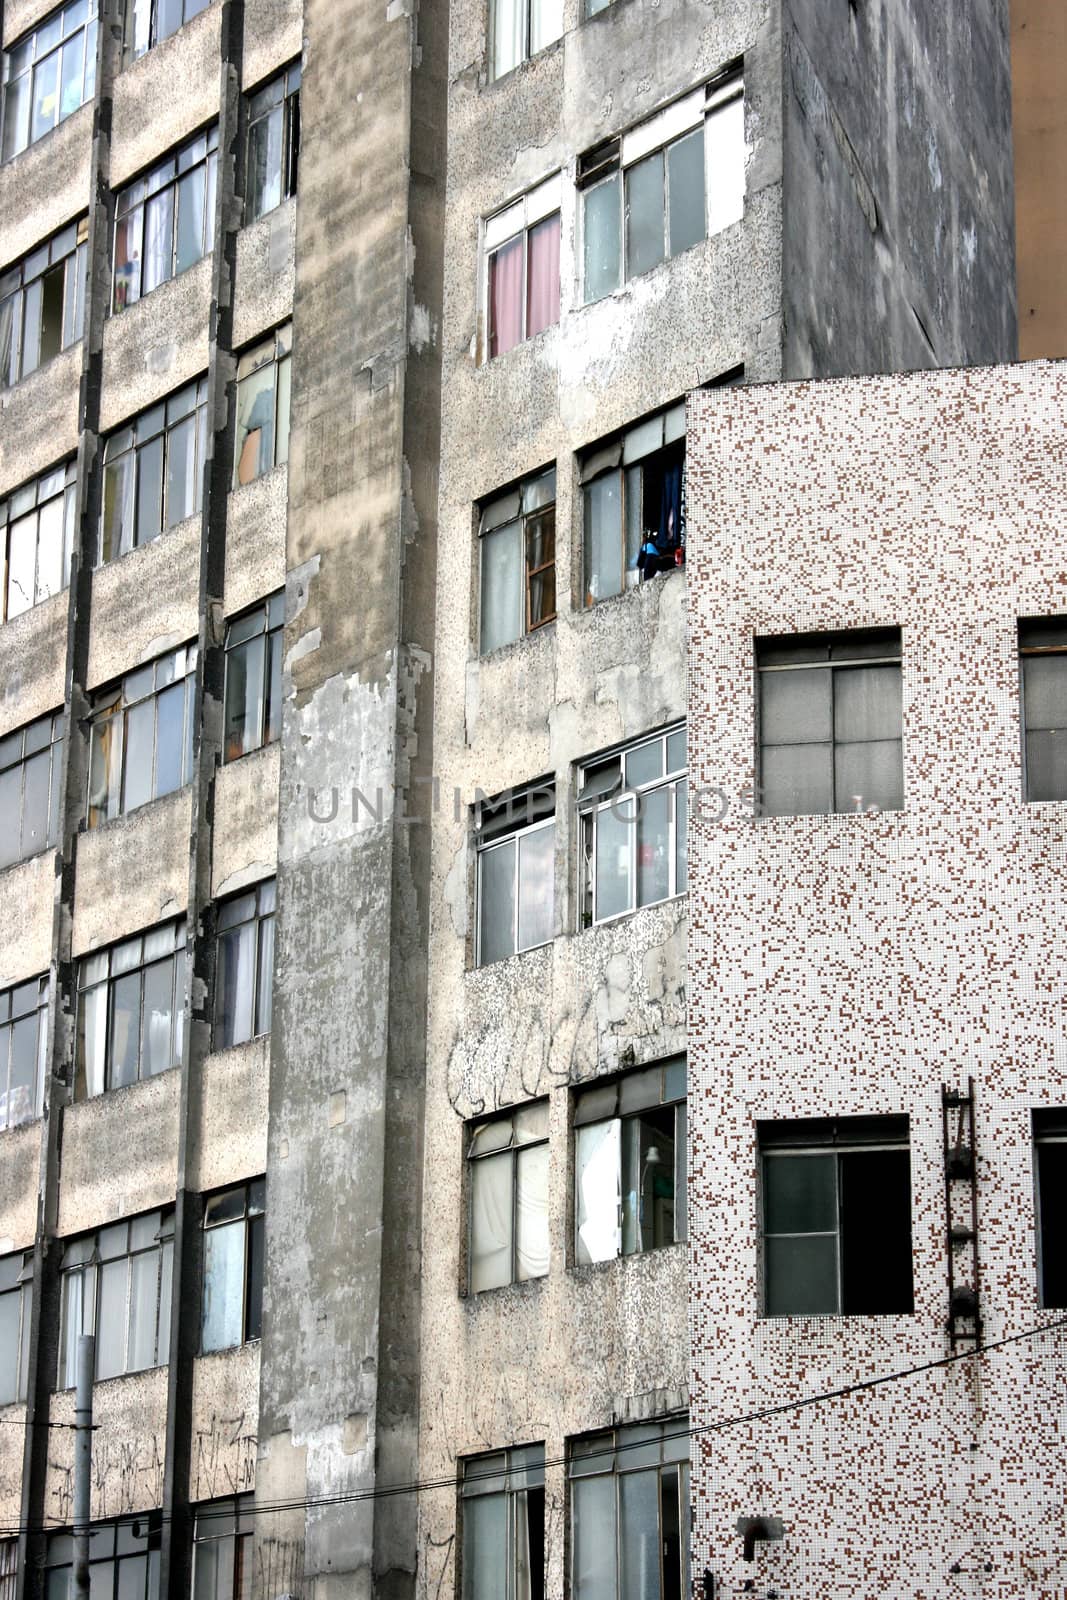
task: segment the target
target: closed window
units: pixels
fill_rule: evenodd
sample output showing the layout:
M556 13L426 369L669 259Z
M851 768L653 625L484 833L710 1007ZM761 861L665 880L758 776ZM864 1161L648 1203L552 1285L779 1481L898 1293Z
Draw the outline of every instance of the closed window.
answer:
M284 608L284 593L280 591L248 612L228 622L225 649L225 728L224 761L229 762L278 739L281 731L281 696Z
M470 1192L469 1286L472 1293L547 1275L549 1252L548 1219L548 1100L542 1100L515 1108L507 1114L469 1124L467 1152Z
M16 1600L17 1590L18 1556L18 1538L0 1539L0 1600Z
M156 1600L159 1593L162 1516L159 1511L149 1511L129 1520L90 1524L89 1561L90 1590L93 1600ZM74 1576L74 1542L72 1532L58 1532L48 1536L45 1581L48 1600L77 1600Z
M97 0L71 0L70 4L56 10L5 54L3 64L2 126L2 157L4 161L44 136L94 96L97 40Z
M192 644L128 674L118 686L94 696L91 731L88 825L92 828L184 786L191 781L197 647Z
M558 174L486 221L484 239L487 270L486 297L489 358L501 355L560 320L560 178Z
M132 61L177 32L184 22L189 22L210 4L210 0L126 0L126 60Z
M260 1179L206 1199L203 1224L204 1239L201 1350L206 1353L233 1347L261 1337L264 1245L265 1179Z
M555 530L556 471L551 468L523 481L514 489L496 496L482 507L480 521L481 606L481 654L488 653L556 619Z
M78 965L77 1093L80 1098L92 1097L168 1070L181 1062L185 1013L185 919L180 918L81 958Z
M246 220L251 222L271 211L296 192L300 136L300 63L296 63L249 96L246 174Z
M1018 627L1020 665L1024 769L1024 799L1029 802L1067 800L1067 616L1041 619L1022 619Z
M81 339L84 328L88 219L69 226L14 267L0 273L0 391L13 385Z
M499 78L561 36L563 31L563 0L490 0L491 60L493 79Z
M584 603L589 606L683 563L685 534L685 405L683 401L584 453L580 465L583 500Z
M118 313L170 279L189 269L210 252L213 240L217 167L218 125L197 136L117 194L116 205L112 310Z
M254 1494L248 1493L228 1499L202 1503L194 1509L192 1600L250 1600L252 1578L252 1542L254 1530Z
M686 1239L686 1058L679 1057L577 1090L574 1097L576 1262L586 1264L644 1252Z
M765 1316L910 1313L913 1309L909 1135L906 1115L757 1123L762 1179L763 1311Z
M69 582L71 554L74 542L77 512L76 463L71 461L26 484L0 503L0 533L3 539L4 578L2 595L3 621L8 621L63 590Z
M1067 1109L1035 1110L1033 1117L1035 1148L1038 1225L1039 1303L1045 1308L1067 1309Z
M687 823L686 734L684 724L590 761L580 767L578 808L581 830L581 923L584 928L685 892L687 881Z
M219 902L217 923L218 931L215 1001L214 1049L224 1049L270 1032L274 949L275 879L269 879L250 890Z
M555 786L550 782L518 791L479 806L476 841L477 917L477 965L482 965L550 942L554 921Z
M697 90L620 137L608 140L578 160L578 180L581 193L583 290L586 303L598 299L742 218L744 205L745 169L743 82L739 74Z
M533 1444L467 1458L462 1465L461 1510L462 1532L462 1600L545 1600L545 1529L544 1444Z
M291 346L291 324L286 324L268 339L240 358L236 394L236 426L234 472L234 488L249 483L287 461L290 422Z
M32 1289L33 1251L21 1252L0 1256L0 1407L26 1399L28 1386L30 1319Z
M50 978L45 975L0 992L0 1130L16 1127L42 1115L46 1072L47 1030L47 1015L50 993Z
M101 559L104 563L152 540L201 509L207 423L207 380L203 379L185 387L111 435L105 440Z
M62 711L33 721L0 740L0 867L24 860L56 845L59 834L64 719Z
M168 1360L173 1254L173 1211L167 1210L147 1213L66 1242L61 1263L61 1313L59 1389L73 1388L76 1380L78 1338L84 1334L95 1334L95 1378L101 1380L166 1364Z
M571 1440L569 1450L571 1600L689 1600L689 1444L687 1415L619 1427Z
M760 812L768 816L895 810L903 806L901 679L901 638L899 628L882 628L863 631L757 639Z

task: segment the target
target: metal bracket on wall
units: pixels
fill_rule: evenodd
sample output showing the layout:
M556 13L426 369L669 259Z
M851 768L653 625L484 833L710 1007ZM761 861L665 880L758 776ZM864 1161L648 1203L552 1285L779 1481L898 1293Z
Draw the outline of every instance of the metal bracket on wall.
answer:
M942 1113L946 1206L946 1237L949 1310L947 1329L952 1350L956 1350L961 1344L979 1344L982 1336L979 1289L977 1183L973 1078L968 1077L966 1092L942 1087Z

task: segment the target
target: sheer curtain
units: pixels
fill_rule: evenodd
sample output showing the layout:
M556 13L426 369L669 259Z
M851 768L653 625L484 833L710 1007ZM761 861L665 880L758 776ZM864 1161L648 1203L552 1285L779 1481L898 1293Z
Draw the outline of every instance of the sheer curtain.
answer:
M524 31L526 0L495 0L492 10L493 56L493 77L498 78L518 65L524 57Z
M476 1292L511 1282L512 1182L513 1158L509 1151L501 1155L476 1161L472 1165L471 1290Z
M558 321L560 310L560 214L556 213L530 229L528 236L529 262L527 282L527 319L526 334L529 338Z
M523 272L524 235L519 235L490 256L489 271L489 332L490 356L497 356L511 349L522 340Z

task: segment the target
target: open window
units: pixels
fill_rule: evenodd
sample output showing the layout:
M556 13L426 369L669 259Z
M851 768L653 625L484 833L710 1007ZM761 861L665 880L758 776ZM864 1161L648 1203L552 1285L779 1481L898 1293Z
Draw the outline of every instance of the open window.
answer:
M687 885L687 794L685 725L679 725L583 763L579 769L578 807L581 836L581 880L580 919L583 928L684 893Z
M584 602L587 607L685 562L685 405L684 400L584 452L579 463L583 495L583 552Z
M686 1057L680 1056L606 1080L598 1080L574 1091L575 1164L575 1260L580 1265L641 1253L686 1239L687 1185Z
M551 942L554 920L555 784L548 780L482 803L476 809L476 836L477 966Z
M246 168L246 220L251 222L271 211L296 192L300 137L300 97L301 65L297 62L249 96Z
M1035 1110L1033 1114L1038 1224L1039 1304L1045 1308L1067 1309L1067 1108Z
M232 1348L261 1337L264 1259L265 1177L206 1198L203 1221L203 1275L201 1317L201 1352L206 1353Z
M556 619L556 522L555 518L556 474L554 466L526 479L512 489L493 497L481 508L479 548L481 581L480 646L483 656Z
M215 984L215 1016L213 1046L218 1051L269 1033L271 1025L276 897L276 881L272 877L243 892L220 901L217 914L217 954Z
M84 329L88 227L87 217L65 229L15 265L0 273L0 390L10 387L80 340Z
M287 462L290 422L292 326L286 323L267 339L240 357L236 393L236 422L234 456L234 488L245 485L269 472L273 467Z
M279 592L227 623L225 647L225 731L223 760L228 763L277 740L281 734L283 633L284 627L284 590Z

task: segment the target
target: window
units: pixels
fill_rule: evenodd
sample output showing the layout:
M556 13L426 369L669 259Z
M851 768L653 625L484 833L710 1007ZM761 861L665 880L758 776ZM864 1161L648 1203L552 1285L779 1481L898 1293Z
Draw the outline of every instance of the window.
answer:
M29 858L57 844L59 833L64 717L61 711L34 721L0 740L0 868Z
M682 1056L576 1091L574 1103L576 1259L579 1265L608 1260L680 1242L686 1238L686 1058Z
M910 1313L913 1309L909 1135L906 1115L756 1123L762 1169L764 1316Z
M16 1600L17 1590L18 1555L18 1538L0 1539L0 1600Z
M260 1179L205 1200L204 1217L203 1293L201 1323L201 1350L205 1353L226 1349L261 1337L264 1243L265 1179Z
M545 1527L544 1444L533 1444L466 1459L463 1465L461 1520L462 1524L462 1600L545 1600Z
M89 1542L90 1590L94 1600L157 1600L159 1585L162 1517L160 1511L149 1511L132 1519L91 1525ZM62 1532L49 1534L45 1575L47 1600L75 1600L73 1533Z
M69 226L7 271L0 273L0 390L6 389L33 372L82 338L84 327L88 218Z
M25 1399L28 1391L29 1350L33 1263L33 1251L19 1252L0 1257L0 1407Z
M1039 1304L1047 1308L1067 1308L1067 1109L1036 1110L1033 1114L1035 1146L1038 1225Z
M92 828L184 786L191 781L197 647L192 644L127 674L118 686L94 696L91 731L88 827Z
M275 880L270 878L253 889L220 902L218 909L218 934L215 1003L214 1049L224 1049L270 1032L271 1018L275 909Z
M477 965L482 965L549 942L553 934L554 906L555 790L552 781L512 793L478 808L477 849Z
M847 633L757 639L760 812L766 816L778 816L903 808L901 684L901 638L899 629L881 628Z
M281 683L284 617L284 592L280 591L264 602L228 623L225 647L225 730L224 761L229 762L278 739L281 731L282 695Z
M207 429L207 379L201 379L172 395L108 437L105 441L101 560L107 562L157 538L161 532L200 512Z
M211 0L126 0L125 51L127 60L139 57L156 45L177 32L179 28L206 8Z
M249 1493L226 1500L208 1502L195 1507L192 1592L193 1600L250 1600L252 1571L252 1540L254 1529L254 1495Z
M686 771L686 734L684 724L585 763L580 770L578 806L581 829L582 875L581 924L586 927L684 893L686 886L687 804Z
M155 1075L178 1065L182 1056L185 1004L185 919L180 918L81 958L78 965L77 1091L80 1098L92 1097Z
M568 1461L571 1525L571 1597L578 1600L689 1600L689 1456L688 1417L684 1415L662 1421L618 1427L571 1441Z
M484 655L556 619L555 538L556 471L552 467L487 502L481 510L480 525L481 603L480 607L481 651Z
M0 527L3 539L4 581L0 604L3 608L2 621L8 621L63 590L68 585L77 514L76 463L72 461L45 474L0 501Z
M470 1184L470 1245L469 1286L472 1293L544 1276L548 1273L548 1100L541 1100L469 1125L467 1153Z
M295 63L249 97L246 175L246 195L247 221L251 222L273 210L285 199L296 194L300 137L300 63Z
M78 1338L83 1334L95 1334L95 1376L98 1381L168 1363L173 1251L173 1211L169 1210L151 1212L66 1242L61 1263L61 1316L59 1389L75 1386Z
M188 143L117 194L116 209L112 311L119 312L202 259L211 250L214 228L218 133L217 124Z
M637 583L683 563L685 532L685 405L684 400L585 453L580 464L584 525L584 605L617 595Z
M491 77L496 80L563 35L563 0L490 0L491 60Z
M1042 619L1024 619L1019 622L1018 634L1020 661L1024 773L1024 799L1029 802L1067 800L1067 616Z
M499 356L560 320L560 178L559 173L485 222L484 244L487 263L486 295L489 357Z
M236 394L236 425L234 475L234 488L253 481L288 460L291 381L291 324L286 324L267 340L240 358Z
M42 1115L46 1072L47 1016L50 994L50 978L45 975L0 992L0 1130L16 1127Z
M94 96L97 40L97 0L74 0L68 5L51 13L37 28L9 50L4 59L3 83L2 156L4 161L38 140Z
M740 220L743 214L745 175L743 80L738 73L722 81L696 90L625 134L604 142L578 161L578 181L582 196L582 249L584 300L595 301L628 281Z

